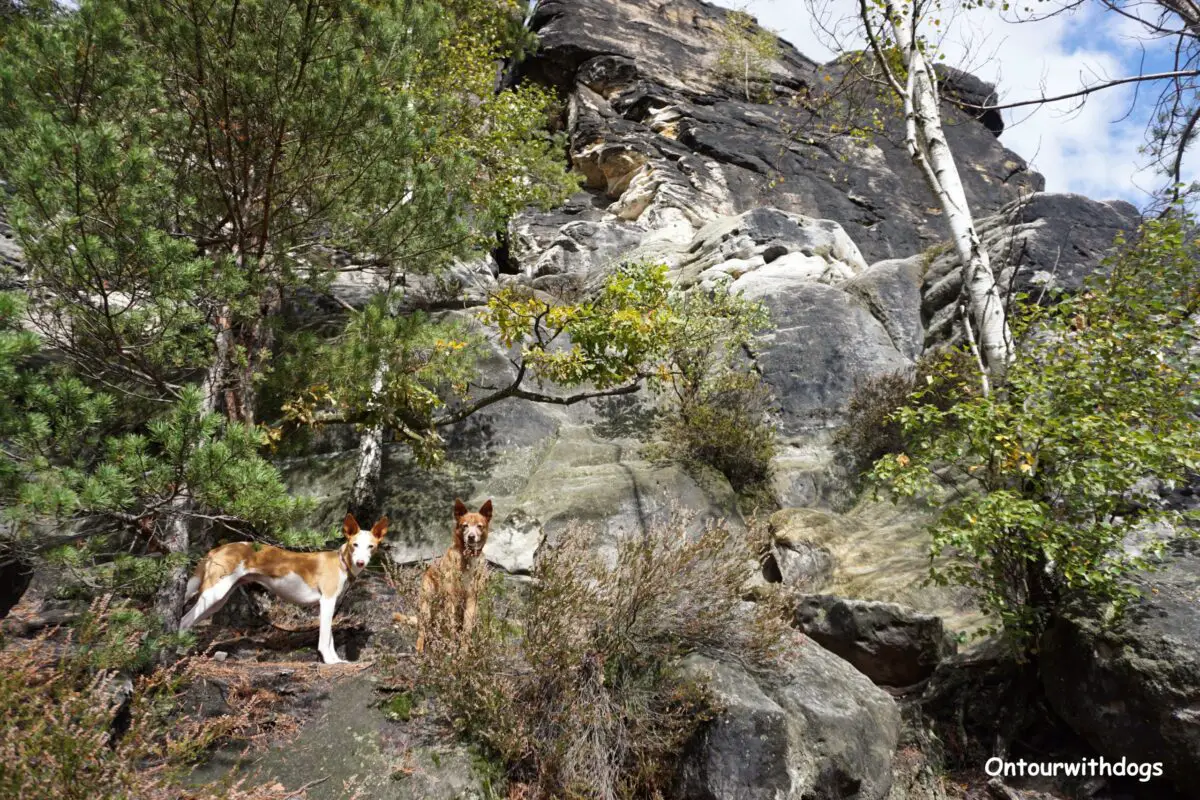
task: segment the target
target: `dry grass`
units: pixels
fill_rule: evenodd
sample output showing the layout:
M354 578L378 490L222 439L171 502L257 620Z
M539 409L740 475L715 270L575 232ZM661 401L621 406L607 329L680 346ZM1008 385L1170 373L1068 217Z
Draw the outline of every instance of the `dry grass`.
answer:
M469 638L455 638L435 628L429 632L427 656L419 661L420 683L433 691L446 717L460 731L487 749L504 767L512 789L527 798L657 798L671 795L680 752L714 708L706 687L683 679L676 667L685 655L696 652L741 663L756 671L771 671L784 659L787 624L780 608L770 603L746 604L742 598L755 553L742 538L716 526L690 539L680 521L619 543L614 564L606 563L592 551L593 532L580 528L571 530L539 560L531 583L518 599L493 580L481 604L480 623Z
M95 669L86 643L106 635L106 618L102 614L78 633L55 638L54 631L0 652L0 797L72 800L297 800L304 797L277 784L249 787L244 782L196 787L186 780L196 762L211 746L261 728L261 717L274 700L266 693L235 682L228 701L234 713L211 719L198 719L176 714L175 701L183 686L210 668L199 660L185 659L170 667L159 668L130 682L117 671Z

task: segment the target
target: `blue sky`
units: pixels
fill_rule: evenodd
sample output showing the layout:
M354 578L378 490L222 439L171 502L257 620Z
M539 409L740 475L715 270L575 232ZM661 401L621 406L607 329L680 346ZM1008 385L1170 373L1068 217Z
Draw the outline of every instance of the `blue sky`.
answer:
M1136 73L1144 56L1146 71L1164 71L1172 68L1169 45L1140 41L1135 24L1091 6L1036 22L1019 22L1016 17L988 7L949 15L942 47L946 61L996 83L1002 100L1013 101L1070 92L1086 84ZM1157 91L1154 86L1114 88L1096 95L1081 107L1077 101L1066 101L1047 107L1005 111L1008 128L1001 140L1046 176L1048 191L1079 192L1098 199L1121 198L1142 206L1160 178L1145 169L1146 158L1138 153ZM803 0L716 0L721 6L745 8L815 61L832 59L836 48ZM820 5L824 28L851 17L858 5L854 0L831 0ZM843 46L856 49L861 43L848 36ZM1194 165L1184 179L1198 177ZM1050 2L1038 2L1037 9L1052 7Z

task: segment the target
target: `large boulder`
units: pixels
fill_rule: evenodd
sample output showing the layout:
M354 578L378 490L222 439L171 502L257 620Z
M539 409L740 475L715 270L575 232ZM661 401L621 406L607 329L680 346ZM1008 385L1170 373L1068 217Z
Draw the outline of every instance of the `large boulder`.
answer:
M1190 797L1199 797L1200 778L1200 546L1193 542L1175 544L1163 569L1137 578L1142 593L1122 622L1110 628L1091 615L1064 615L1051 625L1041 643L1040 666L1047 697L1053 708L1078 734L1108 759L1163 763L1165 776Z
M846 513L838 513L816 508L785 508L770 516L769 529L776 542L799 542L826 550L832 559L832 574L821 592L843 598L899 605L912 610L918 619L926 615L938 618L952 634L969 633L977 630L987 622L978 609L975 595L966 588L954 586L931 586L928 582L931 552L928 527L933 516L930 509L914 502L899 504L867 498Z
M829 800L877 800L886 796L891 784L891 765L900 729L900 714L895 702L847 663L809 640L800 641L786 675L776 680L757 679L739 667L694 655L685 662L686 673L708 679L722 711L703 728L684 763L684 795L697 800L800 800L810 798Z
M770 313L773 327L758 343L757 362L766 383L772 388L779 405L779 432L786 437L839 423L859 382L867 378L906 369L912 363L898 351L883 324L852 295L839 288L776 275L758 277L753 272L738 281L747 298L762 301Z
M795 626L819 644L845 659L879 685L905 687L915 684L929 677L940 663L957 651L954 639L948 634L940 617L915 611L898 604L849 599L830 595L810 595L797 600L794 621Z
M875 263L849 281L843 288L865 305L884 327L893 345L902 356L915 361L922 354L924 347L924 322L921 316L923 268L920 255L904 259L892 259Z
M989 254L999 287L1004 294L1010 290L1029 294L1034 301L1051 298L1053 290L1072 292L1079 290L1090 276L1098 272L1105 257L1113 251L1115 237L1132 233L1142 221L1140 215L1132 205L1123 201L1096 201L1080 195L1038 192L1010 203L997 212L978 221L979 236ZM926 252L922 312L930 345L953 337L955 306L961 288L961 264L952 248L942 245Z

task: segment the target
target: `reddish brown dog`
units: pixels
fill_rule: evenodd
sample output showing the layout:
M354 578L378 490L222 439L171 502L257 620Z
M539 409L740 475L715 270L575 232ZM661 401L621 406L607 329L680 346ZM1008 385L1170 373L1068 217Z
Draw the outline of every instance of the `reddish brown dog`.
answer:
M423 576L419 595L417 653L423 653L431 627L437 629L438 635L459 636L469 633L476 621L478 597L486 572L486 565L481 553L487 540L493 510L491 499L484 503L478 512L470 512L461 500L456 499L454 509L455 524L452 545L443 556L428 567ZM435 602L438 607L436 620L433 615Z

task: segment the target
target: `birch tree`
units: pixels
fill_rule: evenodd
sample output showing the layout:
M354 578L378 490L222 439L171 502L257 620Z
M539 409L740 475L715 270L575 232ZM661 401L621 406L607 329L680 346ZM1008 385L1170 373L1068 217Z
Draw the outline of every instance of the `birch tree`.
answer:
M876 62L888 86L903 108L905 144L912 160L938 202L963 270L963 286L959 309L965 337L980 363L984 393L1001 380L1014 357L1014 343L988 254L981 243L954 156L943 131L938 89L919 30L924 7L904 0L859 0L859 17Z

